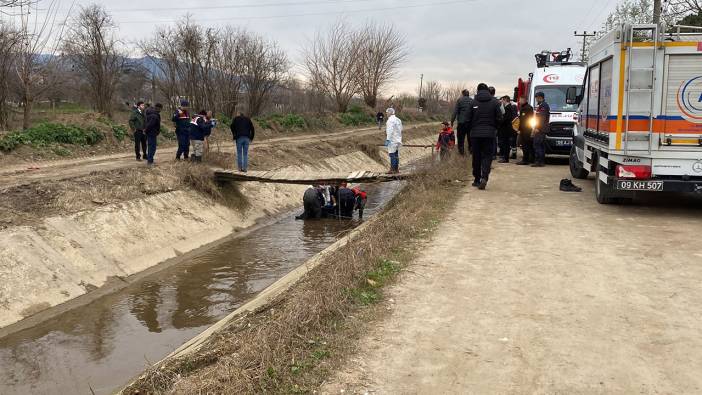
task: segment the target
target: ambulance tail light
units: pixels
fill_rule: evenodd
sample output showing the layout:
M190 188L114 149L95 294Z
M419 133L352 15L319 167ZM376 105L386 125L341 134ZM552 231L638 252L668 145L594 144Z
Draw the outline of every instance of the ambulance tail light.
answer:
M631 179L651 179L652 173L651 166L641 165L617 165L616 170L616 175L618 178Z

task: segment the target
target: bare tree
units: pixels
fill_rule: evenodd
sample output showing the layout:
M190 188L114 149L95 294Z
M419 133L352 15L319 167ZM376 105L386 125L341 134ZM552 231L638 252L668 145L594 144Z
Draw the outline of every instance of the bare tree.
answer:
M360 46L357 58L358 63L357 82L360 91L366 104L372 108L377 107L377 98L380 92L388 83L394 79L399 68L407 58L406 38L391 25L381 25L370 21L359 33L359 40Z
M251 116L258 115L275 88L278 87L285 78L289 68L289 62L286 53L273 42L268 42L261 37L253 36L247 39L245 44L244 65L244 73L242 77L248 97L248 111Z
M235 29L231 27L226 27L220 34L219 44L216 49L215 64L213 72L213 77L214 83L217 88L216 92L218 95L217 99L221 112L230 117L234 116L239 103L239 99L242 86L242 75L244 71L244 58L248 37L246 32Z
M676 15L678 17L684 17L688 15L702 15L702 0L668 0L667 2L669 13Z
M162 27L157 29L154 38L140 42L139 46L141 50L145 55L154 65L156 70L152 71L152 80L174 109L176 105L174 101L179 92L179 83L180 79L179 70L179 51L177 31L175 29Z
M102 6L95 4L81 8L80 12L72 19L63 48L65 53L79 72L83 74L88 85L92 104L98 112L111 116L112 112L114 96L125 64L126 54L119 49L119 44L114 34L115 25L111 17Z
M62 40L66 19L58 21L58 7L60 3L56 0L49 2L46 10L40 18L39 13L30 11L29 7L20 7L20 23L19 44L17 48L15 67L17 78L14 88L23 105L23 120L22 125L24 129L30 128L31 118L31 112L35 101L61 82L56 71L62 58L57 55L59 46Z
M448 84L444 89L444 95L446 100L450 102L458 100L462 95L462 91L470 86L470 84L465 82L457 82L455 81Z
M431 114L434 114L440 111L443 91L442 85L437 81L429 81L424 84L422 95L426 101L426 105L425 110Z
M19 42L19 35L17 31L4 23L0 22L0 128L9 128L10 110L8 103L9 83L11 77L12 67L15 57L16 47Z
M192 22L188 16L175 27L159 28L154 38L138 43L144 54L154 62L160 72L157 78L157 84L172 105L177 105L177 98L188 98L193 108L205 108L216 110L217 103L214 84L216 59L219 54L220 33L212 28L205 28Z
M339 20L325 32L318 32L313 40L303 51L305 68L311 84L332 97L336 104L337 111L346 112L350 101L358 91L357 66L357 60L361 47L360 41L357 33L351 30L344 21Z

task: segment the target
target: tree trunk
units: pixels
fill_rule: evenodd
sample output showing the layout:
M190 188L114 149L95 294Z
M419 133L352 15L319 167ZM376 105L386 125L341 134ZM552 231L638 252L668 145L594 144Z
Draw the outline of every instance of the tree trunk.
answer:
M660 23L661 15L661 0L654 0L653 9L653 22L654 24L658 24Z
M22 126L23 130L26 130L30 128L31 124L31 112L33 105L32 100L25 100L23 111L23 121Z
M365 96L364 99L365 103L370 107L375 109L375 108L377 104L377 96Z

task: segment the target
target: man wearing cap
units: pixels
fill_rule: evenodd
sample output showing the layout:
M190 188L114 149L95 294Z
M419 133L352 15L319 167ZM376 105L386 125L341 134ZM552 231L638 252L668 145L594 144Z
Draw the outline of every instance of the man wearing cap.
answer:
M176 160L181 160L181 155L186 161L189 157L190 135L189 131L191 120L188 111L189 102L186 100L182 100L179 107L177 109L172 118L176 129L175 131L178 142L178 149L176 155Z
M395 111L393 108L389 108L385 111L388 115L386 126L386 140L385 145L388 150L390 161L390 169L389 174L395 174L399 173L399 150L402 144L402 128L403 130L402 121L395 115Z
M543 92L537 92L535 95L537 106L535 113L536 123L534 129L534 146L535 162L531 167L543 167L545 164L545 138L549 130L550 122L550 106L545 100L545 96Z

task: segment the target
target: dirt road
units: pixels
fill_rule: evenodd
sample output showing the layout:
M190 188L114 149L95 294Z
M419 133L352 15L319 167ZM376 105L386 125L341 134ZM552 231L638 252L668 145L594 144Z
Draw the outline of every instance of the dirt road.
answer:
M144 162L135 161L133 152L126 152L121 154L107 155L68 160L45 162L38 162L34 165L27 164L11 166L0 169L0 187L10 187L29 184L40 181L55 181L83 176L95 171L106 171L144 166ZM310 134L271 138L254 142L253 146L261 146L274 144L287 143L298 145L322 141L333 141L348 138L349 136L370 135L382 132L375 127L364 128L342 131L329 134ZM160 163L172 161L178 147L167 147L156 151L156 161ZM220 144L220 149L233 151L234 147L232 143ZM408 129L430 125L435 125L435 123L422 123L407 126Z
M486 192L468 187L459 197L455 209L426 246L418 259L385 299L390 315L378 323L362 341L360 352L323 389L322 393L429 394L484 394L529 393L562 394L624 393L702 393L702 246L698 241L702 230L702 204L697 198L684 198L682 203L665 203L665 196L636 206L603 206L595 203L591 180L576 182L585 188L582 193L564 193L557 191L558 181L568 173L565 166L551 166L540 170L509 165L498 165Z

